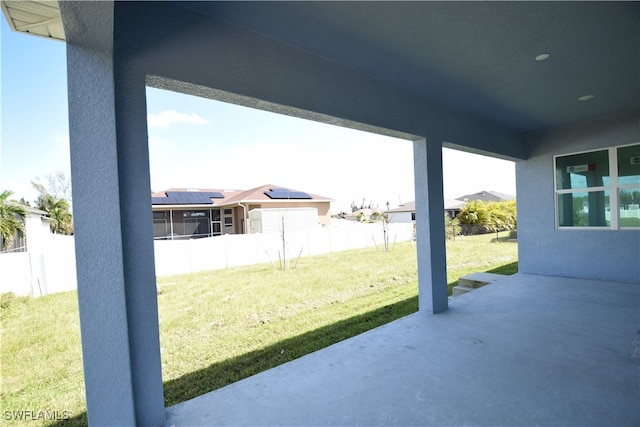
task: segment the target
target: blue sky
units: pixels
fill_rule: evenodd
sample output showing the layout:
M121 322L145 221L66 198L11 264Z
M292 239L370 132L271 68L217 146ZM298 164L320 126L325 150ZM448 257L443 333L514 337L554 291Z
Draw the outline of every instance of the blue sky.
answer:
M347 210L353 200L359 204L363 199L383 207L388 200L392 207L414 199L412 152L411 142L308 121L190 96L153 89L147 89L151 190L157 191L173 187L247 189L268 183L334 198L333 211ZM12 190L16 197L32 201L36 196L29 182L60 171L70 176L66 81L65 43L11 32L3 16L1 27L1 106L0 189ZM445 149L443 155L445 197L452 198L483 190L491 190L515 194L514 163Z

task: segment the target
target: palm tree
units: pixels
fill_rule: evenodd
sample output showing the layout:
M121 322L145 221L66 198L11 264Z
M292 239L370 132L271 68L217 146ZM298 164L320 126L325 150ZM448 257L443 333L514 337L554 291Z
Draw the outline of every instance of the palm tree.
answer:
M64 199L58 199L52 198L48 206L48 213L51 220L51 227L54 233L61 234L72 234L72 216L69 210L69 203Z
M53 233L60 234L73 234L72 216L68 202L63 198L57 198L54 196L45 192L40 195L36 201L37 208L46 212L51 220L50 226Z
M0 193L0 239L2 242L2 249L6 249L14 240L16 232L20 235L24 235L25 230L24 219L27 213L24 207L8 199L14 193L8 190L5 190Z

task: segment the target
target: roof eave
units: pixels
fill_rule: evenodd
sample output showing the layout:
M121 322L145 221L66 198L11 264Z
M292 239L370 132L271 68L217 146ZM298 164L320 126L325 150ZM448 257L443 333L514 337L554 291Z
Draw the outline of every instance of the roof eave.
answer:
M163 208L174 209L211 209L219 207L221 205L205 204L178 205L166 204L152 204L152 210L159 210Z
M49 0L16 1L6 0L0 0L0 6L7 22L10 28L14 31L49 39L61 41L65 41L65 34L58 2Z

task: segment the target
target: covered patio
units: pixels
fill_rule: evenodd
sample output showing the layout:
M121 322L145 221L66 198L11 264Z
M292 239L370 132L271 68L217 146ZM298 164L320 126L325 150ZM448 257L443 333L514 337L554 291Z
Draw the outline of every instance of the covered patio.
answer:
M633 357L635 333L639 325L640 287L631 283L517 274L450 300L448 311L436 316L417 313L265 372L186 402L167 408L167 426L260 425L342 425L528 426L532 425L595 426L631 426L640 425L640 359Z
M636 2L338 2L22 1L0 0L5 16L14 30L64 40L67 46L69 122L79 306L88 419L94 425L296 424L337 425L639 425L639 368L631 357L635 332L640 326L640 211L636 197L640 199L640 41L640 4ZM419 313L257 376L167 410L164 406L155 273L145 88L170 90L413 141L416 213ZM451 300L447 296L442 160L443 147L516 161L519 275Z

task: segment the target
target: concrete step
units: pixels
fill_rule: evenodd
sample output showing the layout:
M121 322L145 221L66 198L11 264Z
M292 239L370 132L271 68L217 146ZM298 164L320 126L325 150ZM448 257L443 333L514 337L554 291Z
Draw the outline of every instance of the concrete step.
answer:
M473 288L468 287L464 286L458 285L452 288L452 296L458 296L469 292L475 289Z
M483 286L494 282L504 277L504 275L495 274L491 273L487 273L477 272L479 273L474 273L461 277L458 282L458 285L452 289L452 296L457 296L466 293Z

